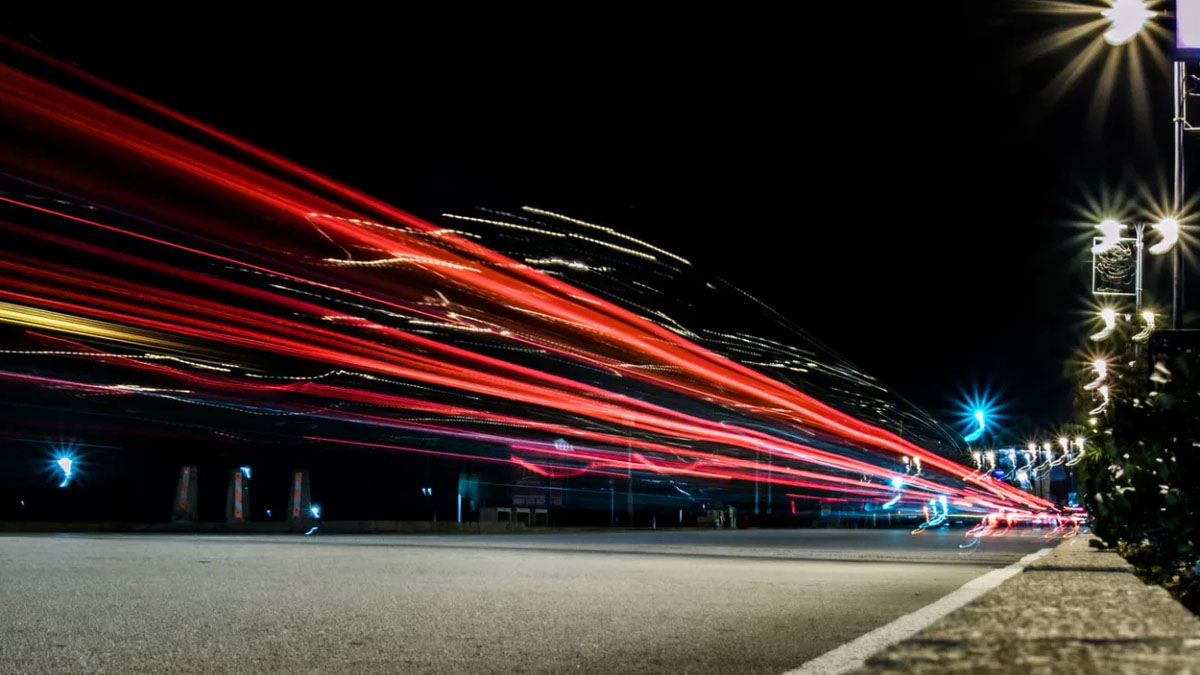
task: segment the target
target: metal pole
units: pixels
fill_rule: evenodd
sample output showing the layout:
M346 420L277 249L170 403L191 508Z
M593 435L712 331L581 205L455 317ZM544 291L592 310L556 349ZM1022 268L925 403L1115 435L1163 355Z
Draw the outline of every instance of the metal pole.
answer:
M609 489L610 493L610 527L615 527L615 488L613 480L610 478L610 485Z
M1136 267L1135 274L1135 318L1141 315L1143 300L1143 274L1144 252L1144 224L1136 224L1135 229L1135 263ZM1143 345L1135 342L1133 346L1134 357L1138 358L1142 355Z
M1135 238L1136 260L1135 285L1135 314L1140 315L1142 309L1143 299L1143 265L1144 259L1143 255L1144 247L1144 224L1137 224L1135 228L1136 240Z
M754 512L753 510L754 515L758 516L760 512L759 473L759 461L758 454L756 451L755 458L755 492L754 499L755 497Z
M1186 67L1184 62L1176 61L1173 69L1174 88L1174 115L1173 119L1174 141L1174 174L1172 204L1173 215L1178 216L1182 210L1184 186L1184 150L1183 146L1186 120ZM1184 275L1182 241L1176 245L1172 255L1172 329L1182 329L1184 294Z
M632 439L627 436L627 513L628 521L627 526L632 528L634 516L633 486L632 469Z
M767 514L772 516L772 506L773 498L772 494L773 480L768 480L768 491ZM773 464L773 455L768 453L768 471L769 477L772 472Z

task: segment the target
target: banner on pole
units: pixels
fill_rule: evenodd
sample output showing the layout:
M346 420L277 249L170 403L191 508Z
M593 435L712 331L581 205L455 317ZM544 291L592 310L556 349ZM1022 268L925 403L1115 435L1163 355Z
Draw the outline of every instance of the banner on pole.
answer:
M1136 240L1132 238L1124 238L1119 240L1115 246L1102 253L1093 253L1092 280L1092 290L1095 295L1135 296L1140 262L1136 248ZM1099 244L1101 238L1094 238L1093 245Z

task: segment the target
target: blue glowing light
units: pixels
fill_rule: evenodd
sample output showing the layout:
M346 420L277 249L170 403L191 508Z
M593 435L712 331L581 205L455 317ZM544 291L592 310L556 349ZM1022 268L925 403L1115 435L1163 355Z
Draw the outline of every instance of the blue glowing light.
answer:
M980 440L987 433L991 430L999 416L996 412L1001 408L996 401L996 397L985 390L981 394L978 390L971 394L962 394L959 400L958 405L960 411L959 415L965 427L963 441L967 443L973 443Z
M240 469L246 479L250 479L251 475L251 466L241 466Z
M49 458L46 470L54 475L55 479L60 481L56 487L65 488L75 479L85 471L87 465L80 450L80 444L72 441L59 441L51 444L48 454Z
M311 515L313 519L321 519L321 506L317 505L311 505L309 509Z
M966 436L964 436L964 442L970 443L979 439L987 429L987 425L985 412L982 410L977 410L972 414L978 425L976 429Z
M891 484L893 488L898 490L901 489L904 484L903 478L896 476L891 479Z
M60 456L55 462L63 474L63 478L58 487L62 488L67 486L72 476L72 471L74 460L67 456Z

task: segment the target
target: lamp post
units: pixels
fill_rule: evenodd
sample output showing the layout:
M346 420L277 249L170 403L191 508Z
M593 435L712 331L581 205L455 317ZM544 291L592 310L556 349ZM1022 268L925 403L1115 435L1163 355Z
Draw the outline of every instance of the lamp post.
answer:
M1185 175L1184 140L1187 129L1187 65L1181 58L1195 51L1188 48L1180 38L1180 15L1185 10L1194 14L1197 10L1196 2L1176 2L1175 30L1177 53L1173 62L1172 79L1173 104L1172 108L1173 148L1172 215L1176 217L1182 212ZM1147 6L1146 0L1110 0L1111 6L1099 13L1111 24L1103 37L1111 46L1118 47L1132 41L1156 15ZM1177 244L1178 224L1173 218L1167 218L1159 225L1168 224L1171 229L1156 227L1164 237L1162 245L1150 248L1153 254L1165 253L1173 248L1171 265L1172 275L1171 328L1182 329L1184 297L1184 269L1182 248ZM1139 259L1141 239L1139 231Z
M1172 211L1177 215L1181 212L1183 204L1184 178L1184 150L1183 145L1186 122L1186 99L1188 94L1186 84L1186 64L1180 60L1173 63L1173 90L1174 102L1173 109L1174 155L1173 170ZM1182 247L1176 244L1172 253L1172 310L1171 314L1172 328L1177 330L1182 328L1183 302L1183 284L1184 272Z

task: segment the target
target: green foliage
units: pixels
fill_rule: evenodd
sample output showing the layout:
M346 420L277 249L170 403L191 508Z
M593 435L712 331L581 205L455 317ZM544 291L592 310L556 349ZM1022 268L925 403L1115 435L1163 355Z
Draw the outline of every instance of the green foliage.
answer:
M1109 408L1100 415L1083 461L1076 468L1092 520L1092 531L1132 563L1144 580L1164 585L1194 611L1200 610L1200 578L1195 569L1200 557L1200 409L1200 356L1185 355L1159 362L1169 373L1167 382L1151 382L1152 364L1145 358L1110 359L1109 385L1113 396ZM1093 416L1086 412L1099 402L1086 392L1078 400L1079 412L1084 421Z

